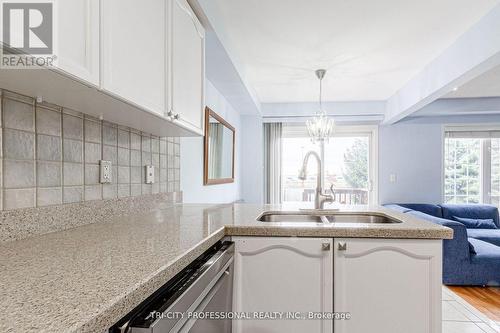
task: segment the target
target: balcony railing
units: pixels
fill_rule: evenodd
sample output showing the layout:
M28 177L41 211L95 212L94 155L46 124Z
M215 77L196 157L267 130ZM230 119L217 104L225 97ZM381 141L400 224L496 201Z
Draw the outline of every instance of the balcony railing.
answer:
M344 205L368 205L368 189L346 188L334 188L335 202ZM314 201L315 189L307 189L289 188L284 190L283 201L298 201L309 202ZM331 192L328 188L325 192L330 194Z
M341 204L354 205L368 205L368 189L359 189L349 188L339 189L335 188L334 191L335 197L335 201Z

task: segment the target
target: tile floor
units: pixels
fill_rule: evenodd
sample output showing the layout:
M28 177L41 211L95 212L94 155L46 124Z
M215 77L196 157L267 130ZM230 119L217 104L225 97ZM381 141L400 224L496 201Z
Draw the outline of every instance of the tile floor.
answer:
M443 285L442 296L442 309L443 333L496 333L500 332L500 323L492 321L457 295Z

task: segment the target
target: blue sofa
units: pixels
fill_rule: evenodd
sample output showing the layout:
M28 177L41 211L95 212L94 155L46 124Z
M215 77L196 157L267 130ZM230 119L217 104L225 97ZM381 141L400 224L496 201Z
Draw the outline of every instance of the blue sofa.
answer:
M454 233L453 239L443 241L443 283L447 285L476 285L483 286L487 285L500 286L500 221L497 207L486 205L461 205L443 204L439 205L427 204L386 204L385 207L429 221L453 229Z

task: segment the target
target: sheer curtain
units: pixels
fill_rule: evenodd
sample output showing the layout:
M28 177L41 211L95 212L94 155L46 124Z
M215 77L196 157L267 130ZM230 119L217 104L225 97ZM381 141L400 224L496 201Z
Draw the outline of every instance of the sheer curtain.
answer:
M264 123L264 163L265 167L264 174L264 187L265 185L264 197L265 203L272 204L280 204L282 200L281 195L281 181L282 167L281 163L282 143L282 123Z

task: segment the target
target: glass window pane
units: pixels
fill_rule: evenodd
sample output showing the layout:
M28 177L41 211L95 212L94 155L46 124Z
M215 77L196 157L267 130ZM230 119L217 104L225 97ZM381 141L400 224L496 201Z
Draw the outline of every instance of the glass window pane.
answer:
M303 181L298 178L299 171L302 165L305 154L309 151L316 151L319 155L320 151L319 145L314 145L308 137L300 137L298 138L282 138L282 186L283 190L282 197L283 202L293 202L314 201L317 175L317 165L314 159L309 160L307 178Z
M330 185L333 185L337 204L353 205L358 204L368 204L369 200L368 186L369 182L369 150L370 140L368 135L364 136L352 136L332 137L329 142L324 145L325 160L324 165L324 182L325 192L330 193ZM317 177L317 165L315 159L311 158L308 164L306 180L299 180L298 175L305 155L310 149L321 155L321 144L313 144L308 136L282 137L282 201L286 203L303 202L314 202Z
M445 156L444 160L445 180L444 186L445 202L450 203L479 203L481 195L481 139L471 138L446 138L445 143Z
M330 142L325 144L325 187L329 188L332 184L336 195L337 203L349 205L359 204L368 205L369 159L369 137L357 136L351 137L333 137Z
M445 203L455 203L455 197L453 196L445 196Z

